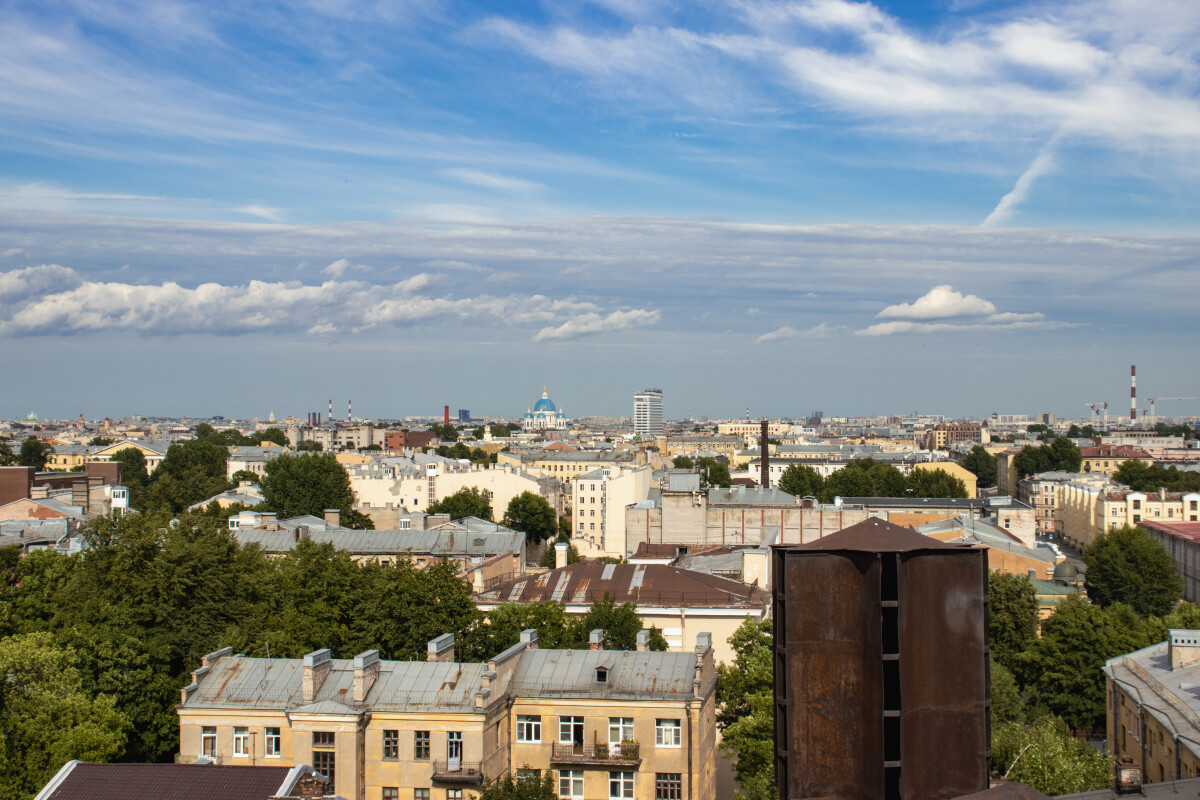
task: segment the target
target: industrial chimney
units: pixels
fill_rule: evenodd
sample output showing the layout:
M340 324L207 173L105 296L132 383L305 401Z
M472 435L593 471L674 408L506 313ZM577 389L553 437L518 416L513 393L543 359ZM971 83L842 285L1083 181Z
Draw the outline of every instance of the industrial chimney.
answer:
M444 409L444 425L450 425L450 419L449 406L445 404Z
M1130 417L1131 424L1136 424L1136 366L1131 364L1131 394Z
M769 468L768 442L769 424L767 418L762 418L761 423L760 446L760 484L761 488L765 489L770 487Z

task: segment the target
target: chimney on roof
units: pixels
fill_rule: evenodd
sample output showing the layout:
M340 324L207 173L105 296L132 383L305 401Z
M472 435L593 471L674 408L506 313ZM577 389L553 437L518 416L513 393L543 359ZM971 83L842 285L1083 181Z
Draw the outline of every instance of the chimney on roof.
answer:
M569 542L556 542L554 546L555 548L555 568L562 568L568 565L569 546Z
M538 637L538 631L535 629L525 629L520 634L520 642L525 644L527 650L533 650L537 649Z
M763 418L761 422L760 445L760 486L764 489L770 488L769 457L768 451L769 441L769 424L767 419Z
M604 641L605 631L602 629L593 629L589 635L589 650L595 651L604 649L603 645Z
M639 631L636 638L636 648L638 652L645 652L649 651L650 630L644 629Z
M428 642L427 648L427 661L430 663L453 663L454 659L454 650L455 638L453 633L446 633Z
M331 669L331 651L327 649L321 649L307 654L303 658L302 699L306 702L313 702L317 693Z
M333 508L335 509L324 509L324 519L327 526L332 527L340 527L340 509Z
M85 514L89 509L89 490L88 481L84 480L77 480L72 482L72 505L81 507Z
M357 703L364 702L378 674L380 666L379 652L375 650L370 650L359 654L353 660L354 673L352 691L353 701Z
M1173 670L1200 662L1200 630L1174 629L1168 631L1168 657L1170 669Z
M310 532L309 526L305 525L299 525L293 530L294 540L297 543L303 539L308 539Z
M698 655L702 655L712 647L712 637L711 633L705 632L699 632L696 637L696 644L695 649Z
M1031 580L1036 578L1036 568L1028 568L1028 576Z

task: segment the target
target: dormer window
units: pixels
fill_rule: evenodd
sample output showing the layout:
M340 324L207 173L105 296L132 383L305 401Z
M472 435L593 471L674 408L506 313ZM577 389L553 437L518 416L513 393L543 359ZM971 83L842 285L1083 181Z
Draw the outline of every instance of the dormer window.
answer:
M608 675L608 669L605 667L596 667L596 683L607 683Z

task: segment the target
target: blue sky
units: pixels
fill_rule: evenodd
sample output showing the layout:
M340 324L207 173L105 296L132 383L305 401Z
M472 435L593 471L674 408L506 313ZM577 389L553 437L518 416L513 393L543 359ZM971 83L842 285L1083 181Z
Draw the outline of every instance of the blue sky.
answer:
M1147 396L1200 395L1194 373L1200 201L1200 7L1193 2L921 3L788 2L665 3L625 1L495 4L345 0L242 4L164 0L8 2L0 22L0 369L34 377L0 400L0 415L301 413L352 395L359 414L390 417L453 405L491 414L521 413L544 383L570 414L629 413L632 392L651 384L667 391L667 414L758 414L1039 411L1081 415L1083 402L1122 402L1129 363L1138 363ZM1195 402L1159 406L1160 413L1200 413Z

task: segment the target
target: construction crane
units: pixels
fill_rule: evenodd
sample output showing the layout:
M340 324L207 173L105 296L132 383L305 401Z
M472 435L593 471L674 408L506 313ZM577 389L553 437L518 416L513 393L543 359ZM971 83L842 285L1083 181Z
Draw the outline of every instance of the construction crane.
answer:
M1149 397L1145 399L1149 406L1150 425L1156 425L1155 403L1158 401L1169 401L1192 400L1197 399L1194 397ZM1143 408L1143 416L1145 416L1145 411Z
M1093 425L1099 421L1100 410L1103 409L1103 417L1104 421L1102 430L1107 430L1108 420L1108 401L1101 403L1084 403L1092 410L1092 416L1090 421Z

